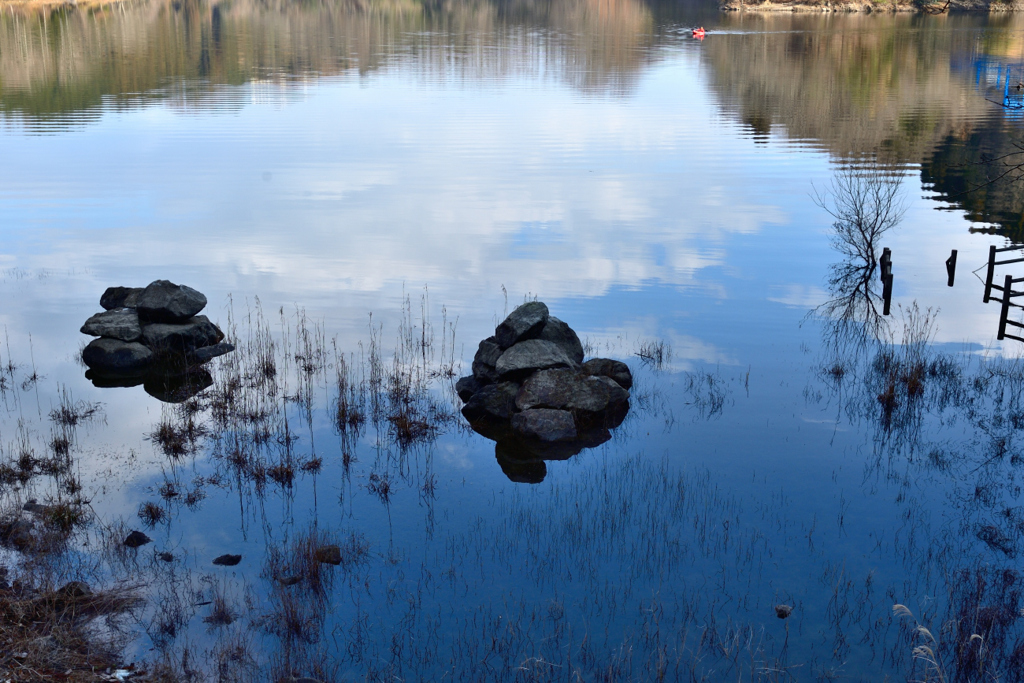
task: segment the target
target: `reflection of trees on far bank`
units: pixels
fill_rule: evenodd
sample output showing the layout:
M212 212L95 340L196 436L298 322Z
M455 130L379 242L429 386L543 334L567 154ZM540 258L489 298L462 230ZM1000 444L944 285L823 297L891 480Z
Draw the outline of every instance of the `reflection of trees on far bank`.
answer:
M1024 65L1024 46L1010 29L984 32L954 30L981 26L1008 29L1023 25L1021 17L880 17L726 15L727 27L743 32L705 43L701 48L722 107L739 118L756 139L781 128L790 139L811 141L843 159L883 158L898 164L922 164L922 180L943 199L964 210L969 221L998 224L996 230L1016 241L1024 240L1024 191L1021 184L1021 118L985 98L1001 99L1002 89L985 86L984 64Z
M963 121L988 110L991 105L973 91L973 84L951 67L951 55L974 50L975 32L950 30L950 22L970 26L979 20L971 18L926 19L910 16L860 16L727 14L724 27L741 33L706 42L701 48L721 105L741 119L755 136L768 134L775 127L783 128L791 139L813 141L841 158L884 157L907 164L920 160L938 139Z
M1003 235L1015 243L1024 243L1024 136L1021 132L1021 121L1008 118L1003 110L997 110L979 121L978 126L948 134L922 165L922 180L925 186L935 191L938 199L946 201L965 212L965 217L968 221L994 224L993 228L986 230Z
M314 4L279 2L216 2L187 0L120 5L88 13L63 10L50 16L15 14L0 15L0 110L30 116L51 116L94 109L111 97L115 106L128 106L154 97L195 107L217 85L267 80L314 79L326 76L375 73L400 65L429 79L490 82L546 74L581 90L621 94L631 90L645 66L655 58L652 49L659 40L653 17L657 5L637 0L556 0L552 2L456 2L443 4L410 0L336 0Z

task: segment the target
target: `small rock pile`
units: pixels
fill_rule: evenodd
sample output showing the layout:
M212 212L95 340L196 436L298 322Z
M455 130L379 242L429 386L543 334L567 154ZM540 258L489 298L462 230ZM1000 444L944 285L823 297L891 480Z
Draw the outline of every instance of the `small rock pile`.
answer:
M81 333L99 337L84 348L82 358L92 372L88 375L97 385L120 386L125 378L140 378L148 375L173 376L234 350L233 344L223 342L224 333L206 317L198 314L206 305L207 299L203 294L189 287L158 279L144 288L109 287L102 296L99 303L106 311L91 316L81 328Z
M475 431L497 442L496 455L503 470L513 481L538 482L547 474L543 460L566 459L588 447L594 447L610 439L610 430L621 424L629 409L629 388L633 385L629 367L619 361L597 358L584 362L584 352L578 336L566 323L550 315L547 306L541 302L529 302L517 308L496 328L494 336L481 341L472 365L473 374L459 379L455 388L465 404L461 411Z

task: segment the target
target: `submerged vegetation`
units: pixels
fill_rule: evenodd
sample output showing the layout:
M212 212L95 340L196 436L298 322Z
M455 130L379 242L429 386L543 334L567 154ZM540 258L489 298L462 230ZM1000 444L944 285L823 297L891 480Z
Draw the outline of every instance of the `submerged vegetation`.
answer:
M962 539L931 531L918 510L909 517L906 538L894 535L892 550L909 572L926 572L916 585L875 586L873 575L839 563L813 526L796 525L796 503L784 497L768 505L751 521L747 502L719 486L706 468L677 468L665 460L634 456L590 463L540 496L519 487L494 507L491 519L475 518L449 527L419 551L380 543L354 528L297 521L278 532L267 530L267 549L255 582L237 582L190 568L165 549L146 561L148 603L136 618L159 653L138 675L160 680L277 680L303 675L327 681L357 670L366 680L393 680L432 670L462 680L712 680L753 675L779 681L810 669L819 680L834 677L857 650L879 648L888 663L929 680L971 680L980 671L1010 682L1024 652L1020 623L1020 576L1009 566L973 560ZM158 492L164 503L146 502L138 511L146 525L165 524L196 490L236 489L254 521L265 517L264 500L292 500L302 478L322 475L303 467L313 461L317 396L331 386L326 404L344 477L365 473L363 488L386 511L395 511L399 492L414 487L429 521L435 517L437 475L411 466L421 442L404 443L392 427L395 414L434 414L448 393L428 390L422 381L451 382L447 371L422 365L422 345L412 344L415 354L375 366L352 353L342 364L321 329L298 311L290 334L275 339L275 353L241 354L217 370L217 386L160 416L180 433L195 432L198 448L184 456L163 451L170 469ZM1018 365L940 353L930 343L936 316L913 307L903 311L899 334L862 348L865 354L821 368L822 403L836 401L847 420L873 424L876 473L895 482L910 507L915 476L947 476L964 484L948 490L980 512L968 538L1009 561L1015 558L1022 530L1013 507L1004 507L1019 459L1004 430L1014 430L1024 372ZM830 597L830 655L815 655L804 629L821 634L810 615L812 595L795 587L768 594L757 576L769 576L776 557L794 558L821 571L819 585ZM977 424L974 434L1000 424L1002 445L951 453L948 442L931 443L928 436L945 410L964 416L950 424ZM730 389L722 375L703 371L684 374L683 386L702 419L719 417ZM108 575L137 570L144 554L110 550ZM199 479L189 482L178 471L201 452L213 456ZM384 459L360 464L358 439L372 434ZM907 617L902 606L929 594L943 597L937 604L925 603L922 623ZM274 339L257 308L251 338ZM361 357L381 359L378 325ZM902 607L886 615L883 594ZM415 399L422 390L432 394L429 402ZM339 413L364 418L334 420ZM452 609L453 590L462 606Z
M128 679L163 681L397 680L424 677L495 681L801 679L831 680L869 670L928 681L1019 680L1024 644L1019 558L1024 518L1016 501L1023 462L1017 443L1024 419L1024 361L994 360L947 352L931 343L939 315L914 305L898 309L885 334L852 347L829 345L804 394L809 405L855 436L843 447L854 454L865 495L819 484L844 466L829 453L780 488L741 485L763 476L760 463L747 472L736 452L738 475L687 460L692 444L742 422L757 373L702 369L668 372L669 347L658 339L622 345L622 355L644 351L634 362L633 409L613 442L559 466L542 487L486 484L459 471L462 452L481 453L457 413L454 379L461 370L454 323L442 309L436 333L425 293L416 313L410 296L403 301L393 345L384 344L384 323L368 318L367 341L351 350L300 309L268 318L257 300L225 326L238 351L215 361L213 385L178 403L164 405L138 439L151 449L151 473L119 516L96 512L97 480L79 468L96 447L89 430L102 431L105 409L58 388L53 409L28 407L18 381L27 368L11 371L4 398L16 428L3 444L4 510L0 541L21 554L9 585L13 602L49 595L71 581L107 588L96 607L55 610L9 636L27 644L53 633L61 662L136 663ZM627 438L663 428L665 453L627 452ZM147 542L129 548L124 539L141 528ZM486 446L484 463L500 477ZM208 532L200 543L183 537Z

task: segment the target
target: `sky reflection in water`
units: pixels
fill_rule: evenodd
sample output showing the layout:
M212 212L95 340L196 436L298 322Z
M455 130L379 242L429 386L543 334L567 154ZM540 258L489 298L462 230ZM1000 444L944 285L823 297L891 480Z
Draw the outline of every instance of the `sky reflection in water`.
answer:
M957 198L965 172L954 165L1016 125L984 99L997 86L975 76L991 63L1020 64L1014 18L744 17L618 2L605 17L589 3L557 3L542 17L489 5L442 14L362 13L341 4L317 12L196 5L69 19L68 41L82 52L57 88L68 100L43 96L54 77L25 17L0 20L5 45L24 39L26 52L1 51L0 205L4 352L22 364L11 383L19 385L33 363L45 380L7 391L3 441L10 454L23 417L34 439L45 439L59 384L79 399L103 402L107 422L82 429L80 474L101 519L139 525L134 513L170 472L184 482L224 469L213 457L171 465L148 436L173 411L136 389L95 390L74 360L85 338L77 332L105 287L168 278L206 292L211 317L227 327L230 308L243 339L258 301L275 335L293 334L299 308L343 351L366 354L375 329L389 359L406 295L418 321L424 285L435 335L457 318L455 358L467 372L476 344L523 298L539 297L599 354L628 360L637 378L632 415L607 445L550 467L543 485L514 485L497 468L492 443L450 423L438 438L404 452L371 427L352 444L331 434L332 372L317 379L314 414L283 402L301 430L297 450L325 459L321 475L299 477L290 492L270 484L260 506L213 485L196 512L182 506L151 536L185 554L186 582L198 586L219 552L242 552L246 564L218 579L238 602L244 581L254 587L260 610L277 609L279 595L259 573L267 545L295 538L314 518L328 532L365 534L370 558L339 577L320 642L310 645L259 635L266 651L337 658L346 674L434 672L549 676L540 660L591 671L613 661L640 679L657 668L658 653L705 674L786 667L800 680L910 672L910 640L890 615L892 602L907 602L921 618L951 619L964 581L940 578L945 570L1011 567L989 527L1017 543L1015 508L1013 429L1008 429L1014 407L994 400L995 384L970 388L976 355L1017 357L1016 344L996 342L997 304L982 305L977 269L999 236L967 231L991 227L1012 237L1017 186L995 183L982 200ZM828 298L829 218L811 199L842 163L878 155L901 169L907 210L902 224L882 240L894 252L895 310L938 308L933 339L970 367L953 376L931 361L926 395L880 417L885 347L836 360L808 312ZM89 53L125 35L146 69L104 66ZM1008 677L1019 626L995 628L994 659ZM643 365L634 353L650 339L668 342L672 360L661 370ZM278 52L246 43L248 25L288 46ZM230 629L207 636L199 613L186 630L212 648ZM372 493L372 474L395 482L388 506ZM978 477L999 482L988 501L969 500ZM947 289L943 261L958 248L957 286ZM701 44L686 37L690 22L718 28ZM779 602L796 605L789 632L773 613ZM179 23L198 29L179 44L165 39ZM1005 458L974 460L1000 438ZM486 667L490 636L506 644ZM653 637L651 615L662 615L665 633ZM340 463L346 447L358 458L348 471ZM410 638L396 656L391 632ZM22 497L50 493L42 481ZM915 367L900 354L888 367ZM167 569L142 562L156 578Z

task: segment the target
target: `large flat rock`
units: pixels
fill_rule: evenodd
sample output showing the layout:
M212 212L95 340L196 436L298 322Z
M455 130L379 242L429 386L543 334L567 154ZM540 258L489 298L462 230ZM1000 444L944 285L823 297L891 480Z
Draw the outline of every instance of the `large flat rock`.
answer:
M90 317L80 329L83 334L94 336L110 338L128 342L139 340L142 335L141 327L138 316L135 310L130 308L121 308L98 313Z
M505 379L522 377L539 370L562 367L569 368L576 366L575 362L557 345L552 342L536 339L522 341L507 349L501 356L496 364L496 370L500 378Z

